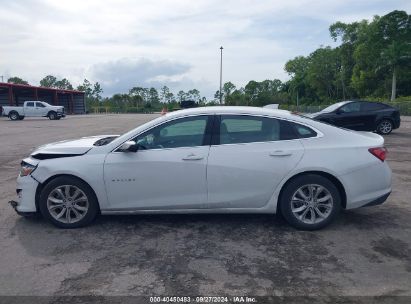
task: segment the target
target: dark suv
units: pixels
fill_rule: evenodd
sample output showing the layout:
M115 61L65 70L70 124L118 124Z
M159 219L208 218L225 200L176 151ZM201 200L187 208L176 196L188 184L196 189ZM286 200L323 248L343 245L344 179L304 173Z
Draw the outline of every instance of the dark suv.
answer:
M376 131L380 134L385 135L389 134L394 129L399 128L400 124L400 114L397 109L385 104L379 102L357 101L345 101L331 105L320 112L307 115L316 120L322 121L337 126L360 131Z

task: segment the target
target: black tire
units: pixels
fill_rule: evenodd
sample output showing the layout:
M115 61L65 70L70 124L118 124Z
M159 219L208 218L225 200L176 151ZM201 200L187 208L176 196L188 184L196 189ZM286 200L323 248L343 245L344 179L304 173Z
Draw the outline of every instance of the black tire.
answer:
M52 180L42 189L39 202L39 208L42 216L59 228L67 228L65 229L84 227L93 221L99 212L99 207L97 199L93 191L89 185L77 178L69 176L61 176ZM54 212L59 213L65 209L65 215L61 217L61 221L56 219L51 213L48 207L48 203L49 197L57 188L66 186L68 184L72 189L72 194L74 189L79 189L86 198L88 203L87 209L79 220L74 222L62 222L67 220L67 210L74 209L74 201L70 202L70 207L65 207L58 209ZM73 211L68 211L71 215L75 215ZM78 209L75 210L78 214Z
M57 117L57 116L56 112L52 111L51 110L48 114L48 118L51 120L55 120Z
M9 113L9 118L14 121L19 120L19 116L20 117L18 113L19 112L13 111Z
M301 175L288 182L282 192L280 199L280 212L288 223L295 228L303 230L315 230L320 229L330 224L338 215L341 209L341 196L336 186L328 179L322 176L314 174L307 174L305 175ZM320 188L318 186L323 187L323 192L318 192L318 195L326 194L326 195L311 199L309 203L308 200L299 200L298 197L297 191L300 190L305 194L309 194L303 191L305 189L309 190L310 186L314 187L313 196L314 198L316 193ZM317 201L325 198L330 196L331 200L323 203ZM310 222L314 213L314 222L307 223L308 219L308 213L310 216ZM320 211L323 216L326 214L325 218L321 218L316 210ZM292 198L298 198L294 200L292 204ZM296 212L300 207L301 211ZM325 204L330 207L325 208ZM318 215L318 222L316 217L315 216ZM301 209L305 206L306 209Z
M24 120L25 116L19 116L19 120Z
M381 135L387 135L391 133L393 129L393 123L391 120L387 119L384 119L380 121L377 126L377 133Z
M60 117L56 117L56 120L60 120L62 118Z

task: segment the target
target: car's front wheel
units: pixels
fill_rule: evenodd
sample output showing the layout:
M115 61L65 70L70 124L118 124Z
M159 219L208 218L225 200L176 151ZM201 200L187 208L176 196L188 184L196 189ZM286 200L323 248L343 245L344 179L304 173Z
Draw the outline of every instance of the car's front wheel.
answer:
M377 127L377 132L382 135L387 135L391 133L393 129L393 123L389 120L387 119L383 119L385 120L380 121Z
M92 189L84 182L76 178L68 176L62 176L54 179L45 186L41 192L39 204L41 214L56 226L62 228L76 228L85 226L94 220L99 210L97 199Z
M54 111L50 111L52 112L49 112L48 117L50 120L55 120L57 116L57 115Z
M336 186L328 179L322 176L313 174L309 174L299 176L288 182L282 192L280 200L280 210L287 222L296 228L304 230L315 230L323 228L333 221L338 214L341 208L341 196Z

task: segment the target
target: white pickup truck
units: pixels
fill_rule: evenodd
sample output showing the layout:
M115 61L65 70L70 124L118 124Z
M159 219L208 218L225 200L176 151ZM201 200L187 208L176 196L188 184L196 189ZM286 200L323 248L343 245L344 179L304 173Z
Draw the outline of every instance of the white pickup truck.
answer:
M65 117L65 112L63 106L53 106L45 102L41 101L25 101L23 107L15 106L2 106L2 115L7 116L12 120L22 120L26 117L47 117L51 120L58 120L63 117Z

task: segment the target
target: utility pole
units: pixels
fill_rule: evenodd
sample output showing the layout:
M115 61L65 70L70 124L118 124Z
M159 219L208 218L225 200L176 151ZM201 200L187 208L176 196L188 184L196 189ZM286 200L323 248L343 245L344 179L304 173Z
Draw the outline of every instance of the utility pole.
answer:
M1 82L4 82L4 76L2 75L0 75L1 79Z
M220 95L219 93L220 101L220 106L222 103L222 54L223 48L221 45L220 50Z

